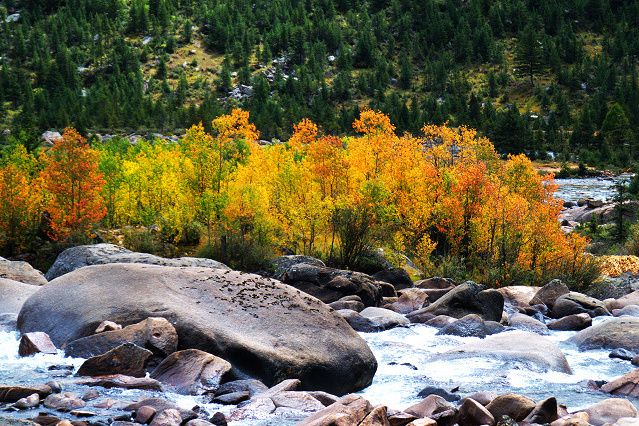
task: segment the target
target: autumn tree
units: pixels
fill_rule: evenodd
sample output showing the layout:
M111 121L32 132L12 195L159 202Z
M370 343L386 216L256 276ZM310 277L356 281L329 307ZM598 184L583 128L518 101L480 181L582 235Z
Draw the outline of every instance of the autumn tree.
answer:
M55 141L54 145L44 156L44 168L41 174L43 184L48 196L46 209L50 217L50 237L56 240L80 240L87 237L96 224L104 217L106 213L101 192L105 182L102 175L98 169L98 162L99 154L88 145L86 140L78 132L71 128L67 128L60 139Z

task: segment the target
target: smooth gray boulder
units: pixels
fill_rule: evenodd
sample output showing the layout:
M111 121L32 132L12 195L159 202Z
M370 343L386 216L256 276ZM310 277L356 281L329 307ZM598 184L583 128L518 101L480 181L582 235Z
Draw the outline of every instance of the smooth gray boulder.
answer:
M636 353L639 352L639 317L620 317L618 318L611 318L593 326L587 328L579 332L567 341L575 344L581 352L585 350L612 349L622 348Z
M38 270L32 267L29 263L22 261L10 261L0 257L0 278L21 282L27 284L39 286L47 284L47 280L43 274Z
M109 264L81 268L54 280L27 300L19 315L18 326L21 332L45 331L58 346L91 334L100 323L106 319L125 325L136 323L152 316L166 318L176 329L179 339L179 349L199 349L230 361L235 376L258 378L268 385L290 378L299 378L304 389L325 391L335 394L343 394L361 389L370 384L377 367L375 358L363 339L336 313L320 301L278 281L236 271L207 268L171 267L137 264Z
M85 266L119 263L129 263L155 265L179 267L200 267L218 269L229 269L225 264L210 259L189 257L173 258L165 258L145 253L134 252L122 247L116 245L103 243L104 244L87 245L72 247L62 252L45 275L48 280L52 280L63 275Z
M33 294L38 291L40 287L4 278L0 278L0 313L10 313L17 314L20 310L27 299Z

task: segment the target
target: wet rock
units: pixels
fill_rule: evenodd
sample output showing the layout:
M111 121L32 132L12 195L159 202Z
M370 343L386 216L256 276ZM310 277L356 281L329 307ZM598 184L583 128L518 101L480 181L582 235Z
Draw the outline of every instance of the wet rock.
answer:
M309 394L319 401L325 406L328 406L338 401L339 397L336 396L322 391L310 391Z
M370 276L362 273L336 269L303 263L294 265L274 277L275 278L317 298L326 303L330 303L338 300L347 295L358 295L365 306L379 306L382 298L382 291L380 285Z
M526 331L542 335L547 335L550 333L547 326L543 323L535 319L523 314L515 313L510 316L509 323L510 327L520 330Z
M218 426L221 424L217 423L215 424L205 420L199 419L193 419L195 420L191 420L184 425L187 426ZM223 424L226 425L226 422Z
M554 279L548 283L541 288L529 302L530 305L543 304L552 309L557 299L562 296L571 292L568 286L558 279Z
M456 285L453 280L446 278L436 277L418 281L415 283L415 287L425 290L429 297L429 301L433 302L437 300L454 288Z
M603 302L596 299L577 292L570 292L559 297L555 302L551 311L554 318L561 318L566 316L575 314L586 313L592 317L603 316L610 315Z
M478 392L473 394L472 394L467 397L476 401L485 406L487 405L498 396L497 394L490 392Z
M250 393L247 391L240 391L236 392L227 393L217 396L211 402L226 405L237 405L242 402L250 399Z
M536 371L547 371L551 370L571 374L571 369L563 353L555 343L548 339L533 333L521 331L510 331L489 336L482 340L477 342L466 343L441 354L433 355L432 360L443 360L473 358L485 358L524 365Z
M504 331L505 327L498 323L493 321L484 321L479 315L471 314L442 327L436 335L452 335L466 337L476 337L483 338L489 335L499 333Z
M89 417L93 417L97 415L95 412L84 410L73 410L68 413L75 417L84 418ZM83 422L72 422L72 426L77 426L78 424Z
M148 350L131 343L125 343L101 355L87 359L81 366L76 374L79 376L96 376L113 375L118 374L135 377L145 377L145 365L148 358L152 356L152 352Z
M551 322L546 325L550 330L561 331L579 331L589 327L592 325L592 319L588 313L577 314L569 315Z
M136 410L135 415L135 421L139 423L146 424L150 422L156 414L157 412L153 407L147 406L143 406Z
M639 417L639 412L635 406L628 400L619 398L610 398L597 403L584 410L589 416L589 423L595 426L602 426L606 424L612 424L621 418L630 417L632 418Z
M217 412L211 417L210 422L215 426L227 426L227 422L226 417L223 413L219 412Z
M553 422L559 418L558 411L558 407L556 399L557 398L551 397L537 403L533 409L523 421L524 423L541 424L547 424Z
M416 416L389 407L387 410L387 417L389 422L391 426L404 426L415 420L416 420Z
M204 268L180 268L134 264L110 264L84 267L56 279L55 284L42 287L24 306L17 322L22 332L45 331L58 343L75 340L92 331L105 318L124 325L137 322L157 314L170 319L177 332L181 346L205 351L230 361L237 376L258 378L269 385L290 377L300 378L306 390L325 390L338 395L370 385L377 366L375 358L363 339L338 315L324 304L274 280L235 271ZM125 329L97 334L92 337L121 332ZM109 303L102 302L105 292L110 295Z
M95 333L96 334L108 331L122 330L122 326L111 321L104 321L96 328Z
M231 370L231 364L220 358L205 352L195 349L181 350L170 355L151 373L151 377L173 388L177 393L191 395L198 395L209 392L215 392L224 378Z
M91 401L96 399L100 396L99 392L93 389L90 389L86 391L81 398L86 402Z
M601 388L602 391L615 395L629 396L632 397L639 398L639 368L632 371L605 384Z
M12 332L17 330L17 313L0 313L0 332Z
M275 412L277 408L271 398L265 397L259 397L238 405L238 408L230 413L228 420L233 421L246 421L250 419L262 419L270 416Z
M103 354L119 346L131 343L152 351L152 359L149 364L155 364L177 350L178 338L177 332L171 323L166 318L150 317L140 322L130 325L119 330L108 331L80 338L67 344L64 349L67 356L89 358Z
M39 287L4 278L0 278L0 312L8 314L18 314L23 305L30 296L40 289Z
M417 397L421 398L425 398L430 395L434 395L439 396L449 402L459 401L461 398L459 395L437 387L427 386L418 393Z
M163 389L160 383L156 380L144 377L140 378L117 374L115 375L107 375L95 377L87 379L80 379L75 381L76 384L99 387L110 388L132 389L153 390L162 391Z
M486 408L493 416L496 419L500 420L503 416L507 416L517 421L521 421L525 418L532 412L536 405L534 401L524 396L510 393L498 396L489 403Z
M437 426L438 424L439 423L435 420L428 418L421 418L410 422L407 426Z
M390 268L378 272L372 275L372 278L377 281L382 281L391 284L397 290L409 289L413 287L413 282L408 273L402 268Z
M590 426L589 419L589 415L584 412L578 412L580 413L571 414L564 416L557 420L551 422L551 426Z
M504 300L502 294L495 290L485 290L479 285L473 282L469 281L454 288L429 306L413 312L407 315L408 320L423 313L430 313L436 315L445 315L457 318L461 318L469 314L477 314L485 320L500 321L502 316Z
M178 410L174 409L166 409L156 414L150 424L150 426L180 426L183 421Z
M586 350L613 349L622 348L630 351L639 352L639 318L629 317L624 317L620 318L612 318L583 330L579 332L567 341L576 345L582 351Z
M215 393L216 396L232 393L239 392L248 392L251 397L268 390L268 387L261 382L257 380L253 379L244 379L242 380L237 380L224 383L220 385Z
M28 396L29 397L22 398L15 402L13 406L18 409L30 409L39 406L40 402L40 397L38 393L33 394Z
M96 244L71 247L62 252L48 271L46 277L49 281L80 268L93 265L100 265L118 263L129 263L178 267L194 267L218 269L229 269L226 265L210 259L186 257L178 258L164 258L145 253L137 253L116 245L110 244Z
M454 323L458 319L444 315L439 315L435 317L424 322L424 324L432 327L440 329L450 324Z
M379 405L373 408L373 410L360 422L358 426L391 426L387 417L387 407Z
M59 411L70 411L82 408L86 405L85 401L84 401L75 394L70 392L63 392L65 393L54 394L47 396L44 400L44 405L48 408L53 409Z
M418 403L411 406L403 410L405 412L414 415L419 418L425 418L425 417L437 419L437 415L451 411L455 411L455 407L450 403L440 396L436 395L430 395Z
M398 300L388 305L387 308L401 314L407 314L417 310L429 304L428 294L426 290L415 288L407 288L409 289L402 290L398 292Z
M11 261L1 258L0 259L0 279L5 279L35 286L41 286L47 284L47 280L41 272L32 267L29 263L22 261Z
M639 306L637 305L627 305L622 308L618 309L614 309L612 312L613 316L618 317L624 316L628 316L639 317Z
M357 312L361 312L365 308L364 304L358 301L350 300L340 300L327 304L332 308L337 311L342 310L351 310Z
M176 404L170 401L164 399L158 398L148 398L127 406L124 409L127 411L138 411L141 407L146 406L150 407L154 409L159 413L168 410L173 410L177 411L184 422L194 419L198 417L196 413L192 410L182 409Z
M510 310L527 308L531 305L530 301L538 291L540 287L526 286L505 286L507 287L502 287L497 290L501 293L504 298L504 304L506 308Z
M299 391L283 391L271 396L270 398L274 403L277 408L290 408L298 411L307 412L316 412L326 408L323 404L307 392Z
M632 365L637 366L639 366L639 355L635 356L631 361Z
M53 392L52 388L47 385L16 386L8 385L0 385L0 402L14 403L23 398L27 398L33 394L38 394L41 399L45 398Z
M404 326L410 324L410 322L405 316L384 308L368 307L359 313L361 316L370 320L375 327L382 330L386 330L394 328L398 326Z
M298 423L298 426L326 426L330 425L337 426L347 426L358 425L373 409L370 403L360 396L350 394L343 397L335 403L319 411Z
M491 413L482 405L478 402L469 398L465 398L459 409L457 423L464 425L489 425L491 426L495 424L495 419Z
M362 332L367 332L367 333L384 331L384 328L377 323L371 319L364 317L359 313L355 311L346 309L337 311L337 314L344 318L347 322L355 331Z
M57 354L57 349L47 334L42 332L32 332L30 333L26 333L22 335L19 344L19 355L24 357L39 353L50 354Z
M613 350L609 353L609 357L612 358L621 359L626 361L630 361L636 356L635 352L629 351L625 349L621 348L618 348Z

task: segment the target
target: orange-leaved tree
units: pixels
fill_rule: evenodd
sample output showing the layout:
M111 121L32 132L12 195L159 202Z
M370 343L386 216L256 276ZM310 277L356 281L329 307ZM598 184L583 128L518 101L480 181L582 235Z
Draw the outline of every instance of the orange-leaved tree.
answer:
M98 167L99 154L89 146L85 138L72 128L67 128L62 135L46 153L43 158L44 168L41 173L44 188L47 193L48 199L46 209L50 217L50 237L55 240L80 239L88 237L92 229L106 214L101 193L105 181Z

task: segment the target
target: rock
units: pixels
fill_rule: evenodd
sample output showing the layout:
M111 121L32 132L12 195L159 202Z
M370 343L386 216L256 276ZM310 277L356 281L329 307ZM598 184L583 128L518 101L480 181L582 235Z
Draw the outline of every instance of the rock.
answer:
M577 292L570 292L559 297L555 302L552 309L552 315L556 318L561 318L573 314L586 313L593 317L610 315L603 302L596 299Z
M57 349L46 333L40 332L24 333L21 337L19 345L19 356L30 356L38 353L51 354L57 354Z
M113 375L118 374L140 378L145 376L145 365L152 352L133 343L125 343L101 355L87 359L81 366L76 374L79 376L96 376Z
M536 405L534 401L524 396L510 393L498 396L489 403L486 408L493 416L496 419L500 420L503 416L507 416L517 421L521 421L525 418L532 412Z
M444 389L439 388L430 386L427 386L418 393L417 397L421 398L425 398L430 395L436 395L441 397L447 401L452 402L460 400L462 398L458 394L452 393Z
M582 412L578 412L580 413L571 414L564 416L559 419L552 422L550 426L590 426L588 413Z
M179 411L175 409L166 409L156 414L150 424L150 426L180 426L183 420L180 415Z
M374 409L369 402L360 396L350 394L343 397L335 403L319 411L307 418L301 421L297 426L346 426L359 425L362 420Z
M153 408L158 413L168 410L173 410L177 411L184 422L197 418L197 414L193 410L183 409L173 402L159 398L148 398L124 407L124 411L136 411L145 406Z
M48 280L52 280L63 275L85 266L119 263L130 263L167 266L180 267L194 267L218 269L229 269L226 265L210 259L186 257L176 258L164 258L145 253L136 253L122 247L111 244L97 244L93 245L76 246L65 250L58 256L55 262L45 275Z
M506 286L498 289L504 298L504 305L508 307L512 310L515 308L526 308L531 305L530 301L538 291L540 287L528 286Z
M193 419L195 420L191 420L184 425L187 426L218 426L221 424L219 423L215 423L215 424L205 420L199 419ZM226 422L223 424L226 425ZM219 413L217 414L221 414L223 413Z
M551 397L537 403L533 409L523 421L524 423L543 424L548 424L558 419L559 418L558 411L558 407L556 399L557 398Z
M601 388L602 391L615 395L630 396L630 397L639 398L639 368L632 371L605 384Z
M195 349L186 350L175 352L162 361L155 370L151 373L151 377L161 382L174 388L177 393L191 395L198 395L210 392L215 392L218 388L223 379L230 371L232 367L230 363L220 358L205 352Z
M302 263L294 265L275 276L275 278L304 292L316 297L326 303L330 303L338 300L347 295L358 295L365 306L380 306L382 295L381 286L374 281L370 276L362 273L319 266L312 264Z
M452 317L451 317L444 315L439 315L423 323L426 325L436 328L440 329L448 325L453 323L458 320ZM412 320L416 319L417 318L413 317Z
M255 275L233 271L205 268L180 268L133 264L110 264L85 267L58 278L53 285L44 286L25 303L18 320L21 332L47 331L54 342L62 343L74 340L93 330L105 318L124 325L137 322L150 316L159 314L171 320L178 334L181 346L205 351L229 361L238 377L256 377L268 385L291 377L300 378L306 390L323 390L339 394L369 386L377 366L375 357L361 337L337 314L321 302L278 282ZM105 292L110 295L109 304L102 302ZM96 334L103 336L124 330Z
M639 318L631 317L623 317L621 318L612 318L578 332L575 336L571 337L568 341L576 345L580 351L596 349L613 349L622 348L634 352L639 352Z
M411 406L402 411L414 415L419 418L426 418L424 417L435 418L438 413L439 414L455 410L454 406L443 398L436 395L430 395L418 403Z
M0 402L10 403L14 403L23 398L27 398L33 394L38 394L41 399L50 395L53 391L51 387L47 385L16 386L8 385L0 385Z
M637 305L627 305L622 308L618 309L614 309L612 312L613 316L618 317L624 316L628 316L639 317L639 306Z
M301 383L298 379L287 379L270 388L264 392L259 394L260 397L270 397L277 394L281 392L290 391L295 391L300 387Z
M408 273L402 268L390 268L378 272L372 275L372 278L377 281L382 281L391 284L397 290L409 289L413 287L413 282Z
M85 392L81 398L85 401L90 401L96 399L100 396L98 391L97 391L93 389L89 389L89 390Z
M63 393L48 395L44 400L44 405L48 408L53 409L59 411L71 411L76 409L83 408L86 404L81 398L77 397L74 393L68 392Z
M437 300L454 288L456 285L452 279L437 277L427 279L418 281L414 285L418 288L425 290L429 297L429 301L433 302Z
M621 418L617 420L614 424L614 426L639 426L639 418L635 418L628 417L624 418Z
M609 353L609 358L613 358L620 359L627 361L630 361L637 355L633 352L622 348L618 348L613 350Z
M152 390L162 391L163 389L160 383L156 380L144 377L142 379L124 375L116 374L114 375L107 375L84 379L80 379L75 381L76 384L98 387L111 388L131 389Z
M362 332L368 332L366 333L384 331L384 328L380 327L380 325L368 318L364 317L359 313L355 311L346 309L337 311L337 314L344 318L347 322L355 331Z
M17 314L20 310L27 299L39 289L39 287L32 285L4 278L0 278L0 313L10 313Z
M631 361L632 365L637 366L639 366L639 355L635 356Z
M629 401L625 399L615 398L610 398L597 403L584 410L588 414L590 424L597 426L602 426L608 423L611 424L622 418L629 417L639 417L639 412L635 406Z
M22 261L11 261L1 258L0 259L0 279L5 279L31 285L40 286L47 284L48 282L42 273L34 268L29 263Z
M69 356L87 358L98 356L124 344L131 343L152 351L152 358L147 365L155 365L167 356L177 350L178 338L176 330L167 319L163 318L150 317L138 323L130 325L119 330L107 331L78 339L71 342L65 346L65 354Z
M526 331L542 335L548 335L549 333L548 327L543 323L535 319L523 314L515 313L510 316L509 321L510 327L520 330Z
M408 320L423 313L430 313L436 315L447 315L456 318L461 318L469 314L477 314L485 320L500 321L503 310L503 297L497 290L482 290L482 287L473 282L469 281L454 288L429 306L413 312L407 315Z
M247 391L241 391L237 392L226 393L215 397L211 402L226 405L237 405L242 402L250 399L250 393Z
M545 305L549 308L552 309L557 299L562 296L571 292L568 286L558 279L554 279L548 283L541 288L529 302L530 305L540 304L540 303Z
M387 415L387 407L379 405L373 408L373 410L360 422L358 426L390 426L390 424Z
M365 309L365 305L359 301L347 300L340 300L327 304L332 308L337 311L342 310L351 310L356 312L360 312Z
M428 305L428 295L427 290L415 288L407 288L409 289L402 290L398 292L398 300L388 306L389 309L401 314L407 314Z
M404 326L410 324L410 322L405 316L384 308L369 307L358 313L363 317L371 321L375 327L381 330L386 330L400 326Z
M615 309L621 309L627 306L634 305L639 305L639 289L618 299L613 303L612 308Z
M491 392L477 392L466 397L472 399L480 403L481 405L486 406L499 395L496 394Z
M21 398L15 402L13 406L18 409L30 409L39 406L40 402L40 397L38 393L33 394L28 396L29 397Z
M437 426L438 422L432 419L426 418L420 418L422 419L417 419L407 424L407 426Z
M135 415L135 420L137 423L148 424L156 414L157 412L153 407L147 406L143 406L136 410Z
M547 324L548 329L558 331L579 331L591 326L592 324L592 319L588 313L582 313L578 314L569 315L551 322Z
M217 412L212 416L210 420L213 425L216 426L227 426L227 422L226 417L223 413L219 412Z
M297 391L282 391L271 396L270 398L274 403L277 408L288 408L303 412L315 412L325 409L324 405L307 392Z
M261 382L257 380L253 379L244 379L242 380L237 380L228 382L220 385L215 393L216 396L232 393L239 392L248 392L251 397L268 390L268 387Z
M465 337L476 337L483 338L489 335L502 332L505 328L499 323L492 321L484 321L479 315L473 314L469 314L462 318L442 327L436 335L453 335Z
M491 413L482 405L480 403L469 398L465 398L459 409L458 418L457 422L462 425L489 425L491 426L495 424L495 419Z
M547 371L551 370L571 374L571 369L563 353L553 341L533 333L521 331L510 331L489 336L482 340L477 342L466 343L441 354L436 354L430 359L439 360L460 359L477 357L513 363L522 364L536 371ZM496 420L501 417L495 416Z
M589 209L593 209L602 207L604 204L605 203L601 200L587 199L586 204Z
M231 421L244 422L250 419L262 419L273 416L277 408L271 398L265 397L259 397L245 402L238 405L237 409L231 412L227 419Z
M290 268L295 265L302 264L306 264L313 265L319 267L326 267L325 263L319 259L310 256L298 255L287 255L276 258L273 262L273 269L274 271L273 276L276 277L283 273Z
M95 333L96 334L108 331L122 330L122 326L111 321L104 321L96 328Z
M310 391L309 394L322 403L325 407L330 405L338 401L339 397L336 396L322 391Z
M17 313L0 313L0 332L12 332L17 330Z
M417 419L414 415L410 414L390 408L387 408L387 417L391 426L404 426Z

